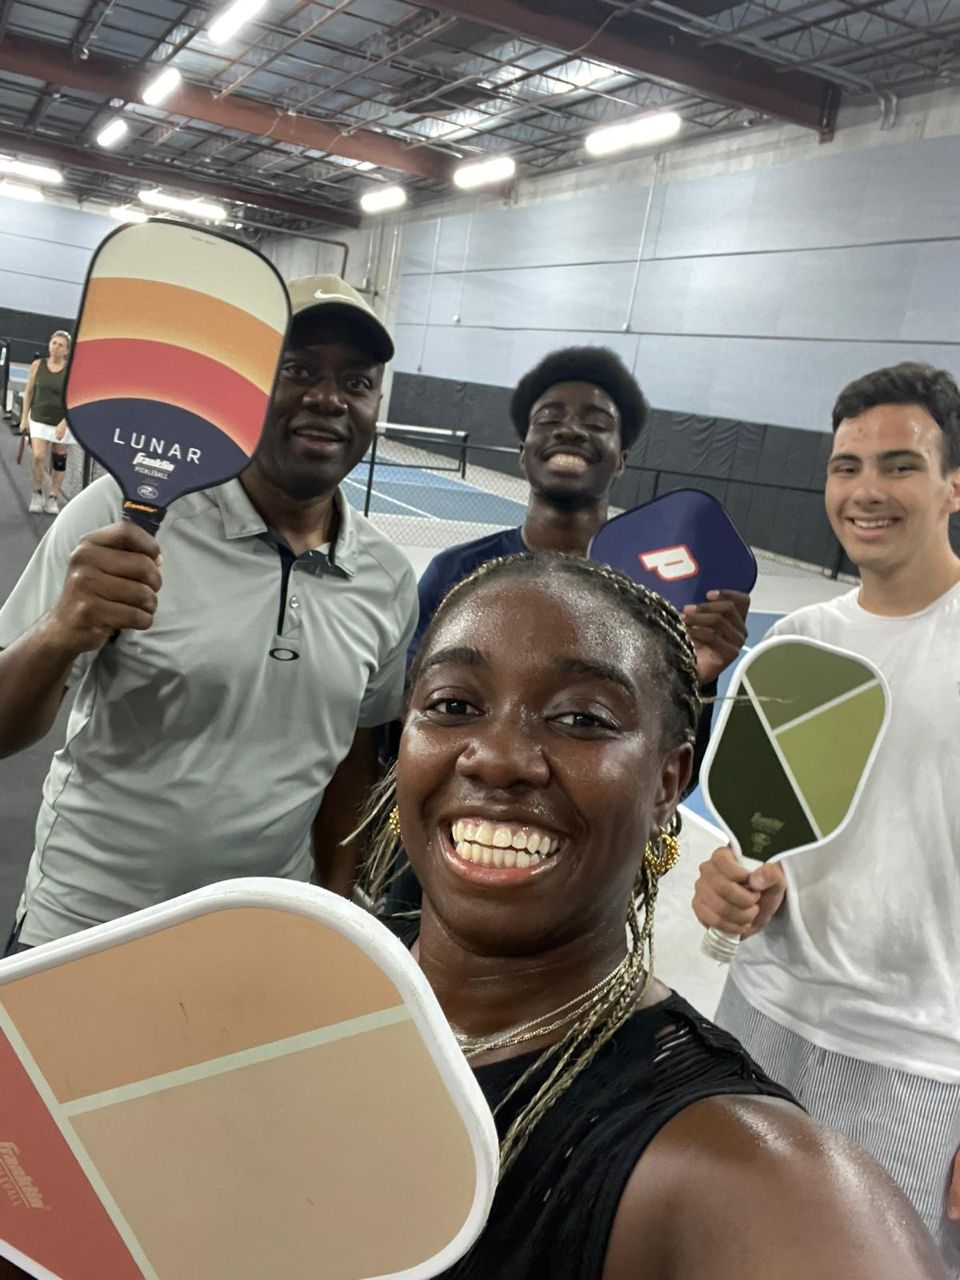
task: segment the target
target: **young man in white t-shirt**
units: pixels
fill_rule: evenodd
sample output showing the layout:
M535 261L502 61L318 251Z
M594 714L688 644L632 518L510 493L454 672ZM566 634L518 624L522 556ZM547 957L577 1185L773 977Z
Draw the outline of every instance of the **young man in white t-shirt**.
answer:
M771 1075L790 1088L815 1116L864 1145L902 1184L938 1241L951 1277L960 1277L960 562L950 545L948 518L960 508L960 391L949 373L909 362L853 381L841 394L833 412L834 443L824 499L832 527L860 573L861 587L835 600L805 608L781 620L769 634L817 638L870 658L884 673L891 689L891 722L857 811L843 834L815 852L750 871L722 847L700 869L693 906L701 923L745 938L732 967L717 1016Z

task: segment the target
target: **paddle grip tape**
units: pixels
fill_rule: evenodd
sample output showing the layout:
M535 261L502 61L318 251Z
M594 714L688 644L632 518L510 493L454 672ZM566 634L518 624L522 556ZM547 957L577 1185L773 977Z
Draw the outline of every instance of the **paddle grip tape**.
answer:
M138 525L152 535L156 534L166 513L164 508L149 505L125 500L122 507L122 518Z

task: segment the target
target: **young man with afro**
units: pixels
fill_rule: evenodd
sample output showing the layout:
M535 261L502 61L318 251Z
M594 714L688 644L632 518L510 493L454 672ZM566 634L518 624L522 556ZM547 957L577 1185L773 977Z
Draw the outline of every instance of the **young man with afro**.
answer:
M511 398L510 417L521 442L519 464L531 488L524 524L443 550L428 565L419 583L420 620L408 653L411 658L446 592L485 561L526 551L549 550L585 555L591 538L607 520L611 487L624 470L628 452L646 425L650 409L636 380L615 353L603 347L568 347L548 354L520 380ZM719 674L736 658L746 637L744 621L750 598L740 593L722 590L685 614L685 621L696 646L704 695L709 695Z

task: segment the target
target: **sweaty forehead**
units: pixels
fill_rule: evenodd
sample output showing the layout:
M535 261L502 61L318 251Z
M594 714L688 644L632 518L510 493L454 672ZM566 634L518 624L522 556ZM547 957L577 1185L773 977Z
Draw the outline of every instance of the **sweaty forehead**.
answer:
M912 404L887 404L873 407L854 417L842 419L834 435L832 454L856 453L865 456L898 450L909 450L939 454L942 446L942 433L938 423L923 406Z
M554 384L539 395L532 408L531 413L548 404L559 403L583 407L592 406L608 412L618 421L620 417L619 410L611 395L601 386L586 381L570 380Z
M611 595L587 582L556 574L538 578L525 575L498 579L477 587L461 600L454 600L442 615L430 642L430 652L462 646L484 650L499 669L521 671L543 668L560 659L575 658L614 666L627 675L638 691L660 664L659 639Z

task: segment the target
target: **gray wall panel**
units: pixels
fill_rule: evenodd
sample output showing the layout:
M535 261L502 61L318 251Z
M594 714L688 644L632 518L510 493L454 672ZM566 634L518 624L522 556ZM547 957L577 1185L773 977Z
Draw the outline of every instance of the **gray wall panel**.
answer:
M636 255L648 194L647 189L628 189L608 194L600 193L508 209L485 210L474 215L467 261L468 269L510 268L603 261L632 261Z
M0 268L0 294L4 307L13 310L75 317L79 309L82 288L80 284L30 275Z
M0 201L0 276L0 298L3 306L15 310L44 312L67 316L75 314L79 307L82 285L93 250L107 233L117 228L117 223L108 218L53 204L28 204L6 199Z
M907 143L884 150L827 154L779 166L671 184L667 189L656 242L657 257L870 243L879 241L957 235L956 211L960 200L960 137Z
M463 277L463 295L459 310L460 322L465 325L488 327L621 331L628 315L634 269L628 264L592 264L466 273ZM450 294L436 289L430 311L430 324L439 325L451 322Z
M423 330L401 336L401 368L507 387L547 350L582 341L608 343L633 362L654 407L823 431L834 398L845 381L883 363L925 358L960 372L960 311L955 302L960 271L960 137L947 137L859 151L831 152L828 146L809 158L688 180L672 177L655 190L639 274L635 276L649 188L629 185L621 169L615 183L554 200L461 212L407 227L401 281L401 318L406 326L428 325L422 361ZM438 271L430 276L439 225Z
M432 267L435 241L439 219L434 218L427 221L405 224L404 231L401 264L401 269L404 274L429 273Z
M637 332L767 336L918 342L960 341L960 313L949 281L960 281L960 240L919 244L897 244L840 250L643 261L631 324Z
M830 429L830 411L838 393L847 382L875 368L907 358L923 358L946 368L960 379L960 349L954 346L924 346L921 351L887 343L853 343L643 335L640 340L635 372L650 401L657 407L823 431Z
M424 335L424 325L398 325L395 333L396 353L394 365L397 372L424 372L434 376L496 386L511 386L544 355L559 345L605 345L616 351L629 367L633 367L638 341L636 335L569 331L559 335L552 331L489 329L455 326L446 327L432 326L427 331L427 341L421 370L420 359Z

